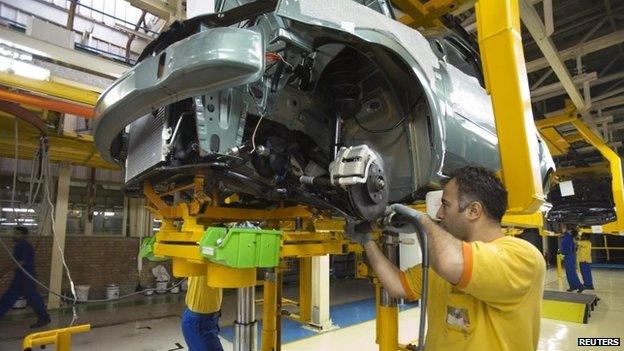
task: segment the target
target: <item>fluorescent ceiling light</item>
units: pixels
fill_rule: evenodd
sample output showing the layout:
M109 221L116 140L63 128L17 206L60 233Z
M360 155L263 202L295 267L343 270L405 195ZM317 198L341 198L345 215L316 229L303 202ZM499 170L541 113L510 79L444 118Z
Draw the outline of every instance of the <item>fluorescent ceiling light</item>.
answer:
M13 226L18 224L14 222L9 222L7 223L1 223L1 225L6 226Z
M0 71L15 74L27 78L38 80L49 80L50 76L50 71L46 69L18 60L10 58L4 56L0 56Z
M15 48L18 50L25 51L31 53L35 55L46 57L49 57L49 55L42 51L23 45L15 43L14 42L3 39L0 38L0 44L2 44L6 46L11 48Z
M116 214L113 212L104 212L104 216L106 217L113 216Z
M32 55L25 53L23 53L12 50L5 46L0 44L0 55L15 59L18 59L22 61L32 61Z
M11 212L24 213L28 212L29 213L33 213L35 212L34 209L16 208L2 208L2 211L5 212Z

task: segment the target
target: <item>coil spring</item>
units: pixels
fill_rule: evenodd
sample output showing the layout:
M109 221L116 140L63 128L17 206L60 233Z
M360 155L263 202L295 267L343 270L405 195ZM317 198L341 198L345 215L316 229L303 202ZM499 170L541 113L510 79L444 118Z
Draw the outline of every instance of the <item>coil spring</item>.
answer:
M343 118L352 118L360 110L362 105L360 101L360 88L357 84L357 80L358 76L357 71L358 66L357 53L354 49L345 49L331 62L328 68L328 88L329 98L332 103L333 110L339 112Z

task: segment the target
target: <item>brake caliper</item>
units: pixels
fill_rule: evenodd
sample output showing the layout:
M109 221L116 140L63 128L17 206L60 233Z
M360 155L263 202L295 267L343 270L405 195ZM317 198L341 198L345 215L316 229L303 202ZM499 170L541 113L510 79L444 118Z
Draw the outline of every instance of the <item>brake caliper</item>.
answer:
M342 187L347 193L352 207L356 216L362 219L369 220L375 220L382 216L388 203L389 190L389 186L384 168L383 161L377 153L367 145L360 145L340 148L339 152L331 163L329 168L330 172L330 181L333 185Z

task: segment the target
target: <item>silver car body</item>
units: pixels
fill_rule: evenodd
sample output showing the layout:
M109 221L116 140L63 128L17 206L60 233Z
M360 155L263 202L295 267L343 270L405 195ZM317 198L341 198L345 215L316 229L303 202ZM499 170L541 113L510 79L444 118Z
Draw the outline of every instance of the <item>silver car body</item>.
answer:
M177 128L156 123L156 129L143 126L151 118L149 112L195 96L197 118L208 121L202 102L209 97L219 101L215 117L219 123L214 127L230 134L221 139L232 140L231 150L241 139L241 130L245 114L250 113L277 122L294 131L301 131L317 142L323 152L329 152L332 136L331 129L320 126L318 121L323 113L318 107L318 99L295 89L281 81L274 92L269 80L263 74L267 66L265 52L287 46L290 51L284 62L296 62L314 53L313 77L321 77L331 62L346 45L369 51L371 62L376 62L382 72L391 61L387 74L390 88L382 88L378 94L367 100L366 95L375 89L375 85L367 86L362 82L362 108L357 115L359 120L374 125L385 125L400 118L401 110L390 95L408 94L411 86L426 98L416 105L408 119L399 128L380 134L366 133L354 123L344 124L344 145L369 144L383 157L391 184L390 201L398 201L438 183L457 168L469 164L479 164L496 170L501 168L491 99L476 77L449 63L448 55L454 54L449 32L420 32L356 2L348 0L281 0L274 11L262 15L253 26L245 29L234 26L219 28L207 28L142 61L102 94L96 108L94 133L97 146L104 158L112 161L111 146L115 137L126 130L131 137L125 162L128 183L139 178L147 171L165 162L168 143ZM554 169L554 164L544 143L539 143L543 178ZM151 138L162 139L156 148L142 147L152 151L151 157L135 151ZM203 154L211 154L205 141L200 147ZM246 93L252 90L261 91L261 97ZM215 145L221 154L225 153L223 146ZM204 124L196 128L214 128ZM370 53L383 53L383 58Z

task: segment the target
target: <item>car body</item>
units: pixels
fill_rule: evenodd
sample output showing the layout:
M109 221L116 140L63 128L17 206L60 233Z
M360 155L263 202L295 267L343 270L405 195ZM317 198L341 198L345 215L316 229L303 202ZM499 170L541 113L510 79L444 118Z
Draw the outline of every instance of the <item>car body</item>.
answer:
M301 203L332 210L347 217L374 218L386 202L409 202L424 198L425 191L435 188L456 169L469 164L479 164L498 171L501 167L491 99L483 86L477 52L457 34L449 30L416 31L385 15L381 4L376 10L348 0L262 1L222 2L223 12L197 17L173 26L145 49L138 63L103 93L96 107L94 134L96 145L105 159L124 164L127 193L139 195L144 181L149 181L158 189L167 190L201 173L224 193L240 193L245 206L273 206L278 201ZM555 166L546 147L535 132L544 182ZM367 159L350 167L339 167L346 162Z

